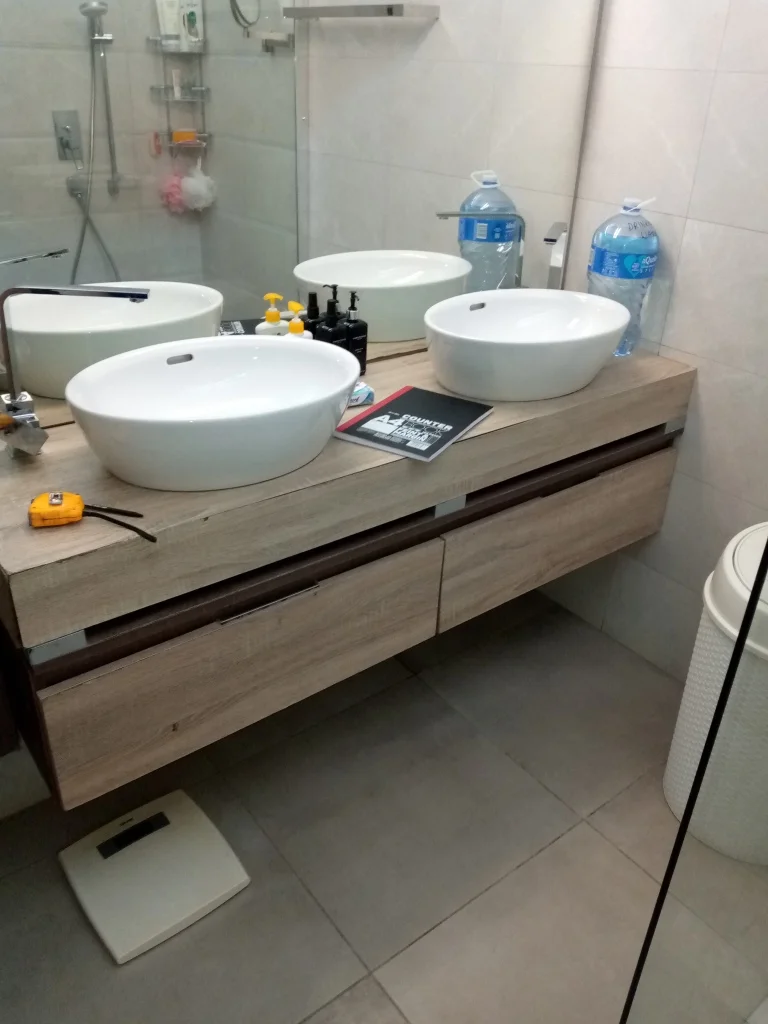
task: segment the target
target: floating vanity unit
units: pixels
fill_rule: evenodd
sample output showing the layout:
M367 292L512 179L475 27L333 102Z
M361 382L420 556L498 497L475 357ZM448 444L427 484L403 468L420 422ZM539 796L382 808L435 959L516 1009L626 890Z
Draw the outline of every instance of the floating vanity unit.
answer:
M674 443L686 413L695 372L683 364L646 354L610 362L587 388L558 399L501 404L469 434L429 465L333 438L314 461L280 478L236 489L187 494L137 488L108 475L73 422L51 427L49 443L38 460L8 463L0 477L0 611L5 689L30 746L66 808L77 806L278 711L388 657L660 529L676 458ZM156 545L96 519L61 529L31 530L25 515L30 495L64 486L96 503L141 511ZM380 400L407 384L439 390L428 354L420 342L408 353L373 360L366 375Z

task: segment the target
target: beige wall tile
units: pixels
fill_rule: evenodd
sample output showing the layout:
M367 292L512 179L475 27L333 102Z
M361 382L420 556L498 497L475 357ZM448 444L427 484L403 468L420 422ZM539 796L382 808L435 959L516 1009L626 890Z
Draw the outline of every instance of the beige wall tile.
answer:
M600 50L600 63L606 66L628 68L710 70L716 67L730 0L645 0L642 4L634 0L607 0Z

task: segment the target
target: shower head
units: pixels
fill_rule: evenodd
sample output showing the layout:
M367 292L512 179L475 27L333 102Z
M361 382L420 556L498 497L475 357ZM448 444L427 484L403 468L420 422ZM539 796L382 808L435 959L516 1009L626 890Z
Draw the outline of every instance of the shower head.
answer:
M102 0L86 0L86 2L82 3L79 8L80 13L90 20L95 20L100 18L108 12L108 4Z

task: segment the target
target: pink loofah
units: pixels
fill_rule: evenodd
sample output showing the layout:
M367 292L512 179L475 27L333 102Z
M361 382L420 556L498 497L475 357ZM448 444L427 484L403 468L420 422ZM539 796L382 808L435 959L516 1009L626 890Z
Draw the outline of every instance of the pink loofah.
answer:
M168 208L170 212L177 214L182 214L188 209L184 199L182 184L182 175L177 172L172 172L162 183L160 189L160 195L162 203Z

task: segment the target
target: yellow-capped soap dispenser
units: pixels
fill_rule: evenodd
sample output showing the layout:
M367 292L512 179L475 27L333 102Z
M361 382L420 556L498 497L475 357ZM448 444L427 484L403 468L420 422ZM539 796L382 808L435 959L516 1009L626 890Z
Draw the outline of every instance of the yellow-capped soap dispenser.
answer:
M264 321L258 324L255 329L255 334L260 335L283 335L287 333L288 329L287 323L281 319L280 311L277 307L276 303L284 298L279 293L265 293L264 298L269 304L265 314Z
M302 320L300 314L306 311L301 303L289 300L288 305L289 310L294 314L293 318L288 323L288 333L291 338L302 338L310 340L314 337L311 331L306 330L304 320Z

